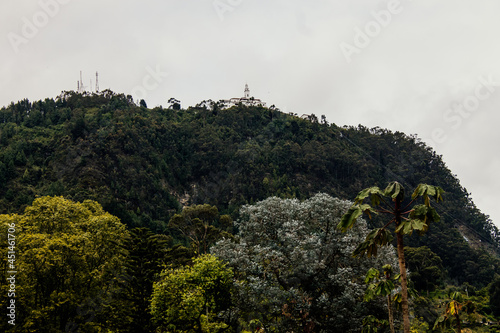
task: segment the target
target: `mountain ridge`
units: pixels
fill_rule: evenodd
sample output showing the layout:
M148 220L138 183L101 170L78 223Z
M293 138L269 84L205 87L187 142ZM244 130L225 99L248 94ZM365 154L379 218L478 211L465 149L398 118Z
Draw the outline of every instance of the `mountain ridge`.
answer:
M149 109L143 101L137 105L130 96L107 91L97 94L81 94L69 91L54 99L32 102L24 100L0 109L0 213L19 212L38 195L61 195L77 201L88 199L96 200L130 227L145 226L157 232L169 233L167 225L170 217L186 205L208 203L237 218L239 207L273 196L307 198L321 191L340 198L352 200L361 189L372 186L384 187L390 181L396 180L403 184L409 193L418 183L428 183L445 188L445 202L437 206L443 220L433 225L424 237L413 235L407 239L410 246L427 246L441 257L452 280L487 285L498 271L499 231L489 218L475 206L469 194L446 166L441 157L416 136L379 128L343 127L328 123L325 117L318 118L309 109L307 119L281 112L278 108L240 105L225 109L218 102L205 101L186 110L175 104L168 108L158 107ZM474 242L475 250L464 237L480 239ZM368 222L374 226L382 221L375 219ZM479 280L473 276L477 273L482 276Z

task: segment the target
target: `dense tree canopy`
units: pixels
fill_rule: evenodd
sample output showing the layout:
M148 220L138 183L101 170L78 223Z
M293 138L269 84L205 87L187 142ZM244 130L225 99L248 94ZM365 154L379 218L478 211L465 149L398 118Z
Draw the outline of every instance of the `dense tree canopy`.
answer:
M175 261L169 254L169 250L171 250L172 238L161 234L155 234L145 227L130 229L130 236L126 241L124 246L128 250L128 254L124 262L124 272L121 283L113 295L113 301L102 313L102 319L106 318L109 323L111 328L119 332L154 332L154 327L149 309L153 285L161 271L167 264L172 265Z
M185 207L180 214L175 214L170 220L168 226L175 232L179 232L181 237L190 244L192 249L195 254L206 254L211 246L218 240L222 238L228 238L232 237L232 233L233 223L231 217L227 215L220 216L217 207L206 204L202 205L196 205L189 207Z
M67 330L110 330L120 332L131 332L148 320L145 300L164 265L174 269L192 267L193 256L207 252L216 241L226 237L225 244L230 244L231 233L243 232L250 215L240 216L240 206L249 207L270 197L305 200L321 192L340 198L353 198L361 188L384 185L394 179L408 188L414 188L418 183L438 184L446 191L446 201L434 206L442 220L432 224L424 237L413 235L407 238L408 260L416 287L424 290L451 284L458 288L462 285L480 293L500 273L498 257L500 233L488 216L478 210L468 192L448 169L439 155L414 136L379 128L341 127L311 113L306 117L283 113L277 108L236 106L226 109L219 103L208 100L184 110L178 100L172 98L166 107L148 108L145 100L136 105L131 97L106 90L98 94L64 92L56 98L37 101L23 100L0 109L0 211L3 221L26 220L25 209L36 203L35 198L62 196L79 205L101 204L101 209L120 219L132 231L117 232L124 237L115 242L113 232L103 225L105 231L86 238L80 235L88 232L70 223L52 224L40 213L41 231L24 232L26 253L31 259L54 253L52 259L28 262L29 272L37 270L34 275L19 275L37 299L23 300L28 305L18 314L26 320L22 325L31 325L54 330L69 322ZM270 292L288 292L298 297L306 292L294 290L300 278L306 278L311 272L299 265L290 271L297 275L283 275L282 261L269 263L261 262ZM317 310L318 318L313 320L309 312L299 320L300 306L311 307L302 297L302 302L288 303L274 323L309 326L314 321L320 322L325 310ZM236 307L248 327L255 328L263 322L272 323L274 319L249 316L267 305L255 296L255 308ZM113 241L100 247L82 249L80 245L95 241L105 234ZM232 265L239 286L251 274ZM108 258L108 266L89 254L90 250L110 252L98 258ZM412 262L412 253L417 259L423 252L431 254L432 262ZM368 222L368 229L380 228L386 223L376 217ZM498 304L496 288L491 287L491 310ZM436 257L441 259L443 276L437 284L437 262ZM309 237L304 229L291 233L304 241ZM87 298L82 299L82 283L88 282ZM427 311L424 319L433 326L432 311ZM234 312L228 325L236 327L232 320L241 316ZM269 269L281 269L278 280ZM238 228L231 227L231 221L240 219ZM316 225L305 218L306 224L314 229ZM431 304L421 297L418 304ZM91 296L99 288L103 291L95 297ZM233 298L242 300L244 295L235 294ZM280 283L291 288L276 289ZM292 248L287 239L282 245ZM62 289L75 291L65 295ZM311 261L318 259L313 251ZM79 264L86 268L77 271ZM155 329L146 325L143 330Z
M122 246L126 239L127 231L124 225L115 217L105 212L99 204L88 200L80 204L58 197L43 197L35 200L32 206L27 207L23 215L0 215L0 226L2 235L7 235L8 224L15 224L17 237L16 246L16 263L19 268L16 276L17 302L23 305L18 308L18 320L15 327L7 326L6 320L0 322L3 331L13 328L17 332L47 332L71 330L75 328L84 329L94 325L93 320L102 307L102 303L108 299L110 291L116 287L117 279L123 270L123 264L126 254ZM7 257L7 248L6 239L2 237L0 250L3 259ZM7 286L2 282L2 307L6 308ZM1 269L2 281L6 280L7 269Z
M444 275L444 271L441 258L431 251L426 245L422 247L416 248L405 247L405 259L409 269L411 272L411 280L418 291L431 291L438 287L442 281Z
M345 235L335 229L341 217L350 206L349 202L333 198L325 194L319 194L302 202L296 199L281 199L273 197L241 209L241 219L238 223L239 230L237 242L228 239L220 242L213 248L213 253L227 261L237 274L237 289L235 299L238 310L248 318L247 323L258 322L264 327L265 331L297 331L310 332L355 331L360 328L362 319L368 310L365 304L359 301L364 293L364 275L372 265L380 267L385 263L395 264L396 257L393 249L383 250L379 259L356 259L352 257L352 251L368 232L364 221Z
M227 331L229 327L226 323L231 304L232 270L214 256L206 254L195 259L192 267L185 267L174 269L168 269L162 272L160 281L154 284L151 306L151 313L159 328L159 332L195 332L214 333Z

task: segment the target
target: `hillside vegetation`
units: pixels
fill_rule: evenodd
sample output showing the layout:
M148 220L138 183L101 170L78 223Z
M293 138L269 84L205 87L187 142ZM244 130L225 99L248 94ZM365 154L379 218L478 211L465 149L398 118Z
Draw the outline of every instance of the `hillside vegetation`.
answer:
M415 136L378 128L340 127L312 114L306 119L283 113L274 108L240 106L221 110L216 103L205 103L186 109L157 107L153 109L137 106L130 97L107 91L97 95L82 95L67 91L57 98L34 102L24 100L0 109L0 213L20 212L38 196L58 194L77 201L92 199L102 204L105 210L117 216L129 227L144 226L158 232L169 233L167 225L170 217L184 205L209 203L236 219L239 206L273 196L306 199L319 192L345 199L353 199L360 189L376 185L384 188L389 181L396 180L411 189L420 183L437 184L445 190L445 202L437 207L442 219L425 237L411 237L410 246L427 246L441 257L450 277L459 283L486 284L493 278L492 255L498 252L500 233L487 216L478 210L467 192L437 154ZM468 241L475 245L473 250Z
M143 100L138 106L130 97L107 90L99 94L82 94L64 91L58 98L32 102L26 99L0 109L0 214L21 214L39 196L62 196L75 202L96 201L108 212L117 217L131 230L153 237L144 227L161 237L170 249L167 255L180 263L190 263L190 256L206 250L224 235L226 239L240 230L227 221L239 221L241 206L255 204L270 197L305 200L321 193L344 200L352 200L361 189L372 186L385 187L389 181L398 181L410 190L420 183L437 185L445 190L445 201L435 206L441 218L424 236L414 234L406 239L408 264L416 289L427 293L447 285L478 291L492 283L499 272L500 233L488 216L477 209L467 191L447 167L440 156L415 136L380 128L342 127L314 115L314 110L303 110L309 116L301 117L281 112L278 108L248 107L241 105L226 109L210 100L183 110L177 102L167 107L148 108ZM185 228L191 217L183 207L204 207L212 212L215 234L196 240ZM380 226L385 222L377 216L367 222L368 229ZM422 316L432 318L436 315L423 312Z

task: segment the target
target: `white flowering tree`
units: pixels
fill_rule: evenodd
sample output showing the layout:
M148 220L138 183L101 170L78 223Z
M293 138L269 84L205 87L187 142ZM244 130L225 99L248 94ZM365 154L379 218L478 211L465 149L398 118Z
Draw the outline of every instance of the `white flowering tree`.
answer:
M308 200L270 198L252 205L243 206L240 213L242 217L237 223L239 230L237 241L229 240L221 240L213 247L212 252L229 263L234 269L237 287L234 296L234 302L245 325L261 326L266 331L325 332L340 331L359 331L362 324L362 318L369 313L385 311L383 304L369 305L362 301L365 288L364 276L370 267L380 268L385 264L396 264L397 258L393 248L383 249L376 258L353 258L351 254L368 233L365 222L360 220L348 233L341 233L336 228L343 214L348 210L352 203L333 198L325 194L318 194ZM368 309L374 305L377 309Z

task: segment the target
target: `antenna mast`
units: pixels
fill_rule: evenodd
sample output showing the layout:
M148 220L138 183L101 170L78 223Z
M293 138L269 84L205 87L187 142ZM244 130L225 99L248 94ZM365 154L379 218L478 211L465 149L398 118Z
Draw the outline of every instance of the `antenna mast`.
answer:
M83 83L83 78L82 71L80 71L80 78L77 82L77 92L82 94L86 92L86 88L88 88L90 93L92 92L92 79L90 79L90 85L89 87L85 87ZM94 86L96 94L97 93L99 92L98 73L99 72L96 72L95 87Z
M96 70L96 75L95 88L95 92L98 93L99 91L98 75L98 73Z
M82 71L80 71L80 79L78 85L78 93L82 93L86 90L85 89L83 82L82 75Z

